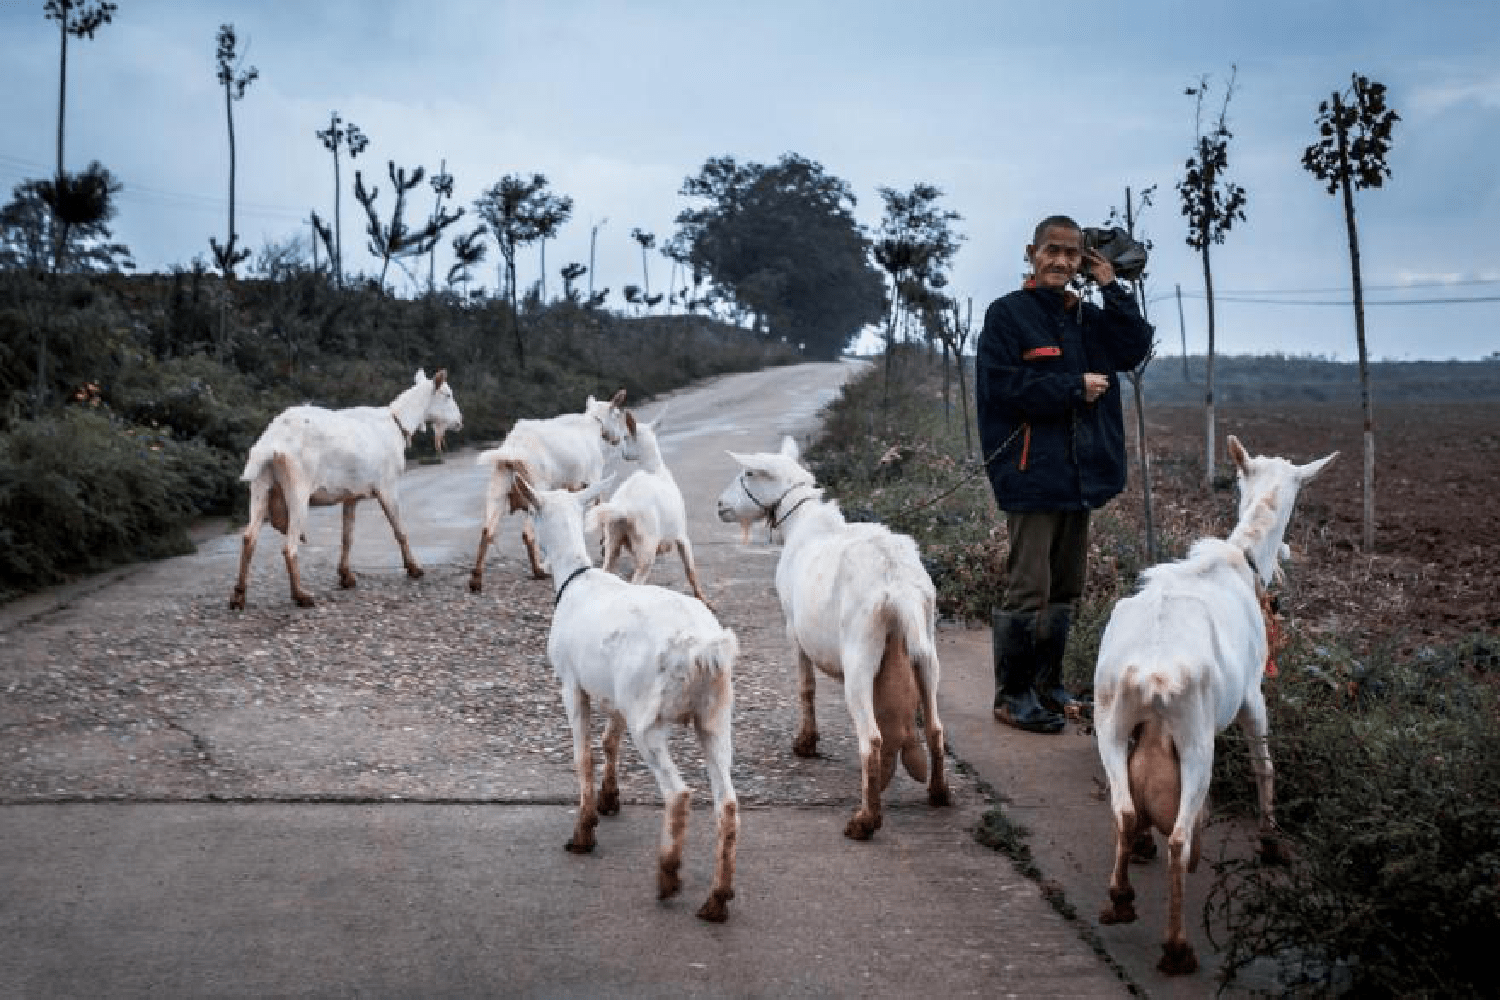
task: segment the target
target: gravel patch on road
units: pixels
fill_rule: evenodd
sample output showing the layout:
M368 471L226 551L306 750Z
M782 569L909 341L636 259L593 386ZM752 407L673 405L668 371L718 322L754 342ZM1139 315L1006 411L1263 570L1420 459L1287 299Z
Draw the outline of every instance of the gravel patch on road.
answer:
M467 591L467 567L434 565L420 581L395 573L362 573L357 589L340 591L322 566L308 575L319 606L301 610L288 601L281 567L268 561L253 576L246 611L227 610L227 580L171 581L187 560L145 567L110 601L91 599L17 624L0 634L0 798L7 803L90 799L201 800L289 799L568 802L576 798L571 741L545 648L553 601L550 581L532 580L517 558L492 559L483 595ZM736 792L747 806L855 803L858 774L856 747L838 685L823 679L819 700L822 758L805 760L789 753L796 724L795 688L779 608L763 575L710 575L714 554L705 552L705 577L720 618L740 639L734 726ZM708 785L694 739L685 731L673 737L674 755L699 804L708 802ZM622 793L627 800L657 802L656 785L627 741L622 760ZM892 809L925 802L922 786L899 774L887 798Z

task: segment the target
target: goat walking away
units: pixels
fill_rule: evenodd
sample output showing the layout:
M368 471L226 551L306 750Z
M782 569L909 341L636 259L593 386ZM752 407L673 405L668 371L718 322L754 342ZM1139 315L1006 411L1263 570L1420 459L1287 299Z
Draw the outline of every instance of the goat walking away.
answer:
M1299 490L1338 454L1299 466L1279 457L1250 456L1235 436L1226 440L1239 487L1239 519L1227 540L1208 538L1197 540L1185 559L1146 570L1139 592L1116 603L1102 637L1095 673L1095 722L1098 749L1108 781L1115 831L1115 862L1101 923L1131 922L1136 918L1128 868L1134 842L1154 828L1168 837L1169 911L1159 970L1172 975L1195 972L1198 962L1183 928L1183 879L1196 868L1201 848L1201 828L1212 774L1215 734L1237 721L1247 737L1258 796L1262 860L1275 861L1285 857L1273 815L1273 770L1268 744L1267 707L1260 687L1270 650L1261 596L1280 571L1278 561L1286 552L1283 539Z
M619 811L618 760L621 738L626 728L657 782L665 803L658 861L658 897L664 900L677 894L691 795L670 755L668 737L672 726L691 723L700 745L712 788L717 825L713 884L708 898L696 914L705 921L726 921L733 882L739 826L737 800L731 781L732 669L738 653L738 640L701 601L658 586L631 584L590 564L583 527L584 508L608 485L600 482L581 492L535 490L525 478L515 480L519 496L536 515L536 538L554 574L555 606L546 650L558 679L572 734L580 797L576 829L565 847L572 853L592 852L599 815ZM590 734L591 709L596 702L609 716L603 740L605 760L603 780L596 800Z
M784 544L774 579L791 646L798 662L801 723L792 751L802 757L816 757L815 670L843 681L846 701L858 739L861 762L861 804L843 832L852 839L868 840L882 824L881 796L893 776L898 757L914 780L927 782L928 802L935 807L950 803L944 768L944 736L936 702L940 671L935 640L935 591L913 540L877 524L846 522L835 503L823 501L811 474L799 464L796 443L787 436L779 453L730 454L742 468L717 501L721 521L745 525L763 519L783 534ZM920 708L928 756L917 743L913 720Z
M276 417L251 448L241 479L251 484L249 519L244 531L238 577L228 606L236 611L244 608L248 573L262 522L269 516L272 525L286 536L283 551L293 600L301 607L312 607L316 602L301 584L297 545L304 540L308 507L343 504L342 545L338 572L341 587L352 588L357 584L349 565L357 503L372 496L380 505L392 529L409 577L420 578L424 573L412 553L399 519L398 480L405 468L405 447L425 422L444 429L461 427L462 418L444 369L429 380L419 368L412 385L385 407L359 407L333 410L307 405L291 407Z
M602 570L613 571L622 550L631 552L634 563L631 583L645 583L658 555L675 547L683 564L686 577L694 595L705 604L709 603L699 583L692 547L687 533L685 503L674 477L662 458L657 433L665 416L665 409L650 423L638 423L632 414L626 413L627 426L638 447L640 469L632 473L612 496L589 511L585 523L585 529L601 531L603 550Z
M499 447L482 452L476 462L493 467L486 493L484 520L468 588L475 593L482 592L485 559L503 513L523 512L522 536L534 578L543 580L548 574L539 553L527 505L515 486L518 477L524 477L533 490L566 489L579 490L603 478L608 457L604 448L627 445L625 457L633 458L633 442L628 440L624 388L609 401L600 401L589 395L582 413L562 414L548 419L518 419Z

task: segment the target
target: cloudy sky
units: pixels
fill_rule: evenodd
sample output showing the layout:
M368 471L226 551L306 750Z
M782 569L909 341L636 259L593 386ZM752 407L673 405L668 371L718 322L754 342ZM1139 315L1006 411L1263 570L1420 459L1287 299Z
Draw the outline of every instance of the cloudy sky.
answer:
M333 214L333 161L315 135L335 109L371 139L355 165L390 198L386 162L433 171L445 160L461 206L506 174L539 172L576 203L573 219L547 248L548 286L555 293L562 264L588 261L590 234L597 227L596 285L616 289L642 280L636 226L665 239L674 232L682 182L715 155L768 164L790 151L814 159L853 188L862 223L879 224L881 187L939 186L967 238L953 266L951 291L982 308L1018 283L1031 225L1053 211L1099 225L1131 188L1156 190L1138 225L1154 245L1147 297L1163 355L1205 349L1202 264L1187 246L1175 187L1195 141L1194 100L1183 90L1208 76L1207 116L1216 117L1232 68L1230 178L1248 190L1247 216L1213 252L1221 352L1356 357L1343 207L1299 165L1319 104L1358 71L1385 83L1400 115L1386 188L1356 194L1373 358L1482 358L1500 346L1500 7L1485 0L1263 0L1259 3L1163 0L1092 4L869 0L121 0L113 23L69 47L66 162L75 171L97 158L125 183L114 230L146 271L191 264L226 227L228 158L223 89L215 82L216 29L232 22L259 77L234 109L238 148L238 231L251 248L309 235L308 213ZM38 0L0 0L0 196L55 166L59 34ZM363 250L362 221L346 162L342 228L349 269L379 269ZM651 288L665 285L670 262L652 255ZM521 282L538 279L536 251L522 255ZM478 280L495 286L494 252Z

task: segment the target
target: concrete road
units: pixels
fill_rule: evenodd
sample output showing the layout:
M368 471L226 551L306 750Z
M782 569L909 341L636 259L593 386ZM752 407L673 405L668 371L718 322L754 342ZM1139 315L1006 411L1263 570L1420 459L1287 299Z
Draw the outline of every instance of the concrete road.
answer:
M594 856L564 853L573 795L564 758L536 772L556 790L549 798L459 794L432 801L352 801L337 783L312 774L316 794L295 802L251 795L226 803L213 792L162 799L136 792L105 803L56 789L0 807L0 997L525 996L1122 996L1130 992L1119 966L1089 943L1089 920L1065 920L1007 858L977 844L971 833L992 803L981 773L955 759L953 808L930 810L915 783L894 784L885 826L869 844L839 835L855 797L848 721L838 689L824 683L819 693L825 757L810 763L829 792L793 806L768 797L744 810L735 899L726 925L706 925L692 916L707 888L711 815L700 807L692 817L681 898L658 903L651 864L661 813L649 788L603 824ZM673 396L661 443L686 497L704 584L716 606L758 626L741 641L748 650L779 648L781 628L771 581L776 553L760 532L748 547L713 514L713 500L736 469L723 450L772 450L784 434L806 436L850 370L849 365L812 365L720 378ZM151 610L189 595L226 602L240 546L236 535L206 541L198 554L113 574L0 609L0 650L22 648L27 633ZM415 466L402 483L403 511L423 564L458 581L473 558L485 472L460 454L441 466ZM295 626L273 533L267 528L256 561L266 568L249 594L269 633ZM362 509L354 568L371 576L399 574L399 559L378 511ZM303 556L326 589L337 557L338 511L318 511ZM515 573L520 564L518 518L506 518L491 574ZM660 558L652 582L686 589L674 555ZM305 720L335 741L341 731L336 711ZM944 669L982 676L988 662L974 654ZM772 771L777 761L736 759L738 768ZM736 716L756 711L752 698L739 698ZM46 730L47 718L6 722ZM355 603L376 596L359 589L341 599ZM443 767L437 755L410 767ZM521 763L496 757L497 773Z

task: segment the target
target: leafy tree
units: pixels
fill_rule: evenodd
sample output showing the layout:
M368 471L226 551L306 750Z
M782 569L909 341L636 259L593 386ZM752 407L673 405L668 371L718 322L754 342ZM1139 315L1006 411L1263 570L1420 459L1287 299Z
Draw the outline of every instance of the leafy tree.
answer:
M484 192L474 204L495 237L504 261L504 283L511 306L513 331L520 365L525 368L525 349L520 327L516 280L516 256L519 248L556 233L557 228L571 215L572 198L557 196L547 190L548 183L544 175L537 173L528 178L517 175L507 175Z
M346 149L351 161L367 148L369 140L354 122L345 123L334 110L327 128L319 131L315 134L333 155L335 182L334 240L332 258L333 268L339 287L343 286L343 262L341 246L340 149Z
M1217 122L1205 133L1202 120L1203 100L1209 89L1207 78L1203 76L1197 86L1187 88L1185 94L1196 97L1194 154L1187 160L1184 178L1176 185L1181 198L1181 212L1188 222L1187 244L1200 253L1204 273L1208 332L1205 405L1206 425L1206 444L1205 483L1208 490L1212 489L1215 473L1214 363L1215 353L1215 311L1210 254L1210 245L1223 243L1235 220L1244 220L1245 190L1225 178L1228 166L1228 143L1232 135L1227 126L1227 108L1233 93L1235 76L1232 71Z
M14 186L12 200L0 209L0 270L25 270L40 274L49 270L55 255L54 231L58 223L43 195L44 189L50 193L52 181L30 180ZM106 220L115 214L111 198L100 218L69 225L64 236L64 259L68 269L79 272L112 272L132 269L134 265L128 247L112 241L112 234ZM106 191L119 189L119 184L101 167L97 167L107 178L104 183Z
M927 309L925 327L931 328L931 296L946 284L945 272L963 238L952 231L951 224L963 218L956 212L939 208L937 202L944 192L934 185L918 182L906 193L885 186L877 189L885 204L884 215L874 243L874 260L890 275L892 291L886 331L886 359L885 374L887 395L889 390L898 316L907 311ZM903 293L903 289L913 289L915 300Z
M1364 451L1363 478L1363 543L1367 553L1374 550L1374 437L1359 246L1353 194L1355 188L1379 188L1392 173L1385 160L1390 148L1392 129L1401 116L1385 105L1386 86L1354 73L1351 86L1345 93L1333 92L1331 99L1320 103L1318 117L1320 140L1305 149L1302 162L1305 169L1326 183L1328 193L1342 192L1348 242L1360 372Z
M883 280L870 261L870 243L853 216L855 199L847 183L826 173L820 164L790 152L775 164L738 163L729 155L708 160L697 176L686 178L680 194L707 202L701 207L686 209L677 216L681 236L690 248L689 260L755 319L756 326L818 358L835 358L865 325L880 320L884 307Z
M234 121L232 111L234 101L243 99L246 88L258 77L258 70L252 66L248 70L242 69L243 59L236 51L238 40L232 24L222 24L217 35L217 80L224 88L229 147L229 181L228 226L226 241L222 246L211 236L210 245L217 265L226 278L232 279L235 266L251 254L249 248L235 250L238 237L235 225L235 183L236 161Z
M409 229L404 220L406 197L409 192L420 185L425 175L424 168L418 165L409 176L405 168L397 168L393 161L388 161L388 174L394 187L395 197L389 223L382 223L375 206L379 188L365 188L360 171L356 171L356 197L364 207L367 215L368 251L383 261L378 283L383 292L389 266L394 261L406 271L401 259L429 254L442 236L444 230L464 215L462 206L452 213L440 210L419 229ZM408 278L415 283L415 277L407 270Z
M57 21L59 25L60 53L59 91L56 145L57 149L56 180L61 187L66 180L64 150L68 42L69 35L79 39L92 39L95 33L103 24L110 23L118 4L105 0L45 0L43 17ZM53 267L55 271L62 271L65 245L66 224L55 229L54 259ZM80 224L76 218L71 225Z

